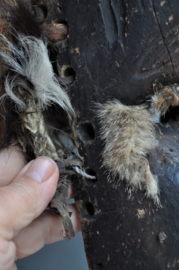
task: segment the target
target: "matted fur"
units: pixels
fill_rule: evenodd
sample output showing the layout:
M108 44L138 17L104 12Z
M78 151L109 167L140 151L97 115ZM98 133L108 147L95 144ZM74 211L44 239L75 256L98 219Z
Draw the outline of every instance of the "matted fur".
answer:
M154 123L152 118L145 105L137 106L126 106L122 104L117 100L113 100L99 106L98 114L100 119L101 127L100 134L101 138L104 142L104 150L102 154L103 160L103 166L107 168L109 179L112 182L116 184L116 177L118 185L120 180L125 180L129 188L129 194L132 190L139 189L146 189L146 196L152 198L155 203L159 204L159 200L158 196L159 192L157 178L152 175L147 159L145 157L149 151L153 149L157 144L155 137Z
M151 107L155 113L159 113L160 111L161 116L165 114L171 105L173 108L179 104L179 88L178 84L174 84L172 85L163 87L163 85L160 85L160 89L157 89L157 90L152 98L152 102Z

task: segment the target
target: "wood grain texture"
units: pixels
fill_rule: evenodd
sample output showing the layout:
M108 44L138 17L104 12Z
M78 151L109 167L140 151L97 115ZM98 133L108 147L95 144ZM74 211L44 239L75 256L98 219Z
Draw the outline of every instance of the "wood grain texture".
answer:
M65 67L71 67L69 76L73 68L76 79L70 89L71 99L77 115L76 121L72 123L72 127L80 154L84 157L86 172L97 176L96 182L79 177L73 179L73 190L80 214L85 248L89 266L93 270L112 270L116 269L127 270L158 270L179 269L179 182L178 178L179 170L178 156L179 152L177 132L179 127L178 123L159 125L156 130L159 143L158 148L150 153L149 160L152 172L158 175L161 192L161 201L163 208L158 209L151 201L146 199L142 192L135 193L132 201L127 199L126 186L124 182L115 190L107 180L105 170L101 168L101 156L103 145L99 135L100 126L97 118L95 103L102 103L115 98L127 105L141 104L147 100L153 93L152 83L156 80L165 85L178 82L179 78L178 72L179 42L178 36L179 22L178 12L179 4L177 0L172 1L151 0L147 1L139 0L93 0L89 1L81 0L77 1L55 0L33 0L33 5L37 5L45 10L44 24L51 24L55 21L59 23L66 22L69 27L69 34L67 39L55 44L57 65L59 73Z
M132 201L127 199L126 186L124 182L115 190L107 180L105 170L101 168L101 154L103 145L99 138L99 123L97 119L95 102L104 103L115 98L127 105L141 104L150 98L153 93L152 83L156 80L164 84L178 82L178 58L179 54L177 49L179 45L178 32L179 18L177 14L179 10L179 3L167 1L162 5L163 1L155 0L151 1L134 0L130 1L106 0L101 1L93 0L87 3L85 0L67 2L61 1L64 16L69 24L69 37L65 46L61 44L58 45L58 56L59 66L70 65L76 71L76 80L70 90L73 105L77 114L77 118L73 128L80 153L85 159L86 170L97 176L97 181L91 181L81 178L74 179L73 186L76 201L80 212L83 231L84 243L90 270L112 270L116 269L127 270L147 270L152 269L156 270L179 269L179 217L178 213L179 205L179 187L177 177L179 165L177 160L169 149L171 143L170 132L175 132L176 138L178 128L168 128L168 134L165 128L162 133L157 129L157 137L160 142L158 148L150 154L151 171L158 175L161 192L161 200L163 208L159 209L140 192L135 193ZM162 245L159 238L164 233L167 237ZM173 146L176 156L178 155L178 141ZM173 20L167 19L173 14ZM167 28L163 26L168 22ZM145 213L141 218L140 213Z

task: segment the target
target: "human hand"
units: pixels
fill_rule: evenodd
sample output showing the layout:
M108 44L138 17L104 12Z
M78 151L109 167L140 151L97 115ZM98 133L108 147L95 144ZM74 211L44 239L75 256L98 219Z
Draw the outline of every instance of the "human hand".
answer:
M15 260L32 254L42 248L45 244L49 244L64 239L61 233L64 229L61 218L49 210L44 211L53 196L55 192L59 174L58 168L55 162L49 158L45 157L40 157L33 161L32 161L25 165L25 161L22 154L19 149L13 149L9 150L5 150L0 153L0 270L16 270ZM74 228L76 232L80 230L80 223L76 207L75 205L69 205L69 211L73 213L71 217ZM70 189L69 194L69 198L72 197L72 192Z

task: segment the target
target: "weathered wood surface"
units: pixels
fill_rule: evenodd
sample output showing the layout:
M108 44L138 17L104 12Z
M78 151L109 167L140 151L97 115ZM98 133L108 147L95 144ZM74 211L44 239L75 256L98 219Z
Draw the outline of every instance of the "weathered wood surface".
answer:
M163 1L155 0L144 1L96 0L90 1L80 0L78 1L60 1L62 11L59 18L67 20L69 27L69 37L64 48L62 44L58 45L59 54L58 58L59 66L68 65L72 67L76 74L76 80L71 88L72 102L77 114L77 120L73 127L81 155L85 157L85 164L87 171L97 175L97 181L95 182L80 178L73 180L73 188L81 216L85 248L90 270L104 269L113 270L119 269L125 270L155 269L159 270L172 269L179 269L179 212L178 151L177 141L171 140L171 136L177 136L178 129L163 128L163 135L157 130L158 137L160 141L159 147L151 153L150 160L152 172L158 175L161 194L162 209L157 209L150 200L145 199L143 193L139 192L134 195L133 201L127 199L127 195L125 183L121 183L120 187L115 190L108 182L104 171L101 167L101 159L102 143L99 138L99 127L94 102L102 103L115 97L125 104L139 104L147 100L152 93L152 84L156 79L165 84L172 82L178 82L178 57L179 1ZM163 243L161 238L162 232L165 239ZM171 144L174 151L169 151ZM170 131L176 135L169 135Z
M42 26L64 23L69 27L68 37L63 41L55 42L57 58L56 72L70 78L76 74L76 79L70 89L71 96L73 105L77 114L77 121L72 125L80 153L85 159L86 172L97 176L97 181L79 178L73 179L73 189L81 217L85 249L90 269L95 270L144 270L154 270L179 269L179 168L178 155L179 151L178 130L179 124L175 123L170 126L158 126L157 133L159 144L158 148L150 154L150 161L152 172L158 175L161 192L161 200L163 208L159 209L149 200L145 199L143 192L135 193L133 201L127 199L126 185L122 181L120 187L115 190L108 181L104 171L101 167L101 154L103 146L99 138L99 125L96 113L95 102L103 103L108 100L116 98L126 104L139 104L147 100L152 93L152 83L157 80L164 84L172 82L178 82L178 61L179 54L178 50L179 44L178 36L179 28L179 2L175 0L171 1L151 0L146 1L140 0L75 0L71 1L61 0L33 0L32 4L42 10L37 15Z

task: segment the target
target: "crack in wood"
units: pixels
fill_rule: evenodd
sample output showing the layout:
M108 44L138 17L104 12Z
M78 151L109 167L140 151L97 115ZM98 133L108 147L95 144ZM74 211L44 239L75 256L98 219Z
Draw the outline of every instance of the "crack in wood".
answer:
M151 0L153 8L154 13L157 23L158 24L162 39L164 46L165 46L169 56L173 71L173 73L175 73L175 69L174 66L170 52L169 47L168 49L168 44L164 41L166 40L162 30L162 28L160 24L160 21L157 15L156 8L155 10L155 5L153 0Z

